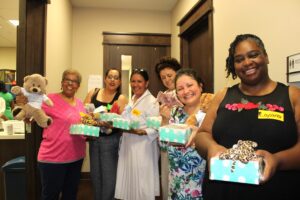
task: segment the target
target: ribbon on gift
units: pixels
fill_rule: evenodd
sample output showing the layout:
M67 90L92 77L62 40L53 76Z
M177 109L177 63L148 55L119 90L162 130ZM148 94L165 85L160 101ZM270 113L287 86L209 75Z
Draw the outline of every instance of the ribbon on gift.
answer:
M219 158L223 160L229 159L233 161L232 164L231 168L231 172L234 172L235 166L237 160L242 162L243 163L248 163L248 162L257 158L259 157L255 154L255 152L254 148L257 147L257 143L253 141L249 140L244 140L246 141L240 140L238 140L238 143L234 145L233 146L232 148L228 149L224 152L219 155Z

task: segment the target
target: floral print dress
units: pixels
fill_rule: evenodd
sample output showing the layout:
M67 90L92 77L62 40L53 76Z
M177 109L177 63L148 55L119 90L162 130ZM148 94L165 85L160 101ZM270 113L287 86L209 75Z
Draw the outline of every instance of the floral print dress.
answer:
M202 184L206 165L206 161L197 153L196 149L190 147L188 148L168 145L167 147L169 160L169 195L168 199L177 200L202 200ZM182 108L172 109L170 123L175 123L184 124L188 117L188 115ZM202 123L198 121L198 125Z

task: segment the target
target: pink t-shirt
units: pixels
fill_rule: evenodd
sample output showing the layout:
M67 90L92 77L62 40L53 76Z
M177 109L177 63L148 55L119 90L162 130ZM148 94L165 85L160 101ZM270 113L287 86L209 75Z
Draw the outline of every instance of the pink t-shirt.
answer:
M53 101L54 105L53 107L50 107L45 104L42 105L42 109L53 119L53 123L49 127L44 129L43 134L43 139L41 143L38 155L38 161L41 162L62 163L66 163L76 161L85 157L85 152L86 144L84 136L70 135L69 129L72 124L80 123L80 112L84 112L84 106L82 102L78 99L76 99L76 105L72 106L62 99L62 98L59 94L55 93L56 94L49 94L48 97Z

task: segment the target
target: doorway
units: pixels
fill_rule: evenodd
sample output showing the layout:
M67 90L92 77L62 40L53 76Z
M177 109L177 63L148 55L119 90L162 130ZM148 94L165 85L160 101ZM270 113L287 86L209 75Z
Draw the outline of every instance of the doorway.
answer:
M178 24L180 26L181 56L181 62L184 67L189 67L194 68L203 80L204 82L204 91L212 93L214 92L213 65L213 27L212 0L208 0L204 1L199 1L192 9Z
M130 97L131 93L129 88L123 88L128 86L129 82L130 71L135 68L142 68L148 71L149 77L149 88L148 88L155 97L159 91L163 90L163 86L155 72L155 66L161 57L166 56L170 56L170 48L171 36L170 34L142 33L112 33L104 32L103 35L104 60L103 75L110 68L114 67L122 71L122 91L127 92L127 96Z

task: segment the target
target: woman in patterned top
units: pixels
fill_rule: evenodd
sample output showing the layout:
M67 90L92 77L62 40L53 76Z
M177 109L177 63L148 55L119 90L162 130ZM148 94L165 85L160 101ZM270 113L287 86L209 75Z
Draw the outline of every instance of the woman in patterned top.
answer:
M240 83L228 88L226 88L217 93L208 111L205 119L196 137L196 146L202 156L208 160L229 148L239 140L250 140L258 143L256 154L264 158L265 167L262 178L262 184L258 185L243 184L228 182L208 180L206 175L203 186L203 193L206 200L212 199L216 200L220 199L224 200L247 199L300 199L300 195L298 186L300 175L300 89L292 86L287 86L281 83L271 80L268 74L268 69L269 59L262 40L256 36L251 34L244 34L237 36L231 44L226 64L227 77L231 75L233 79L240 77Z
M163 124L167 121L170 123L186 124L191 118L196 116L194 124L189 124L194 131L188 143L184 146L179 146L169 145L167 146L169 161L169 199L179 200L184 199L202 199L202 180L203 180L206 162L203 158L199 156L196 150L192 146L195 131L199 125L200 125L205 114L201 111L200 97L202 92L203 82L193 69L187 68L183 68L177 72L175 80L175 87L178 99L185 105L183 107L173 108L171 112L171 116L168 120L163 116Z

